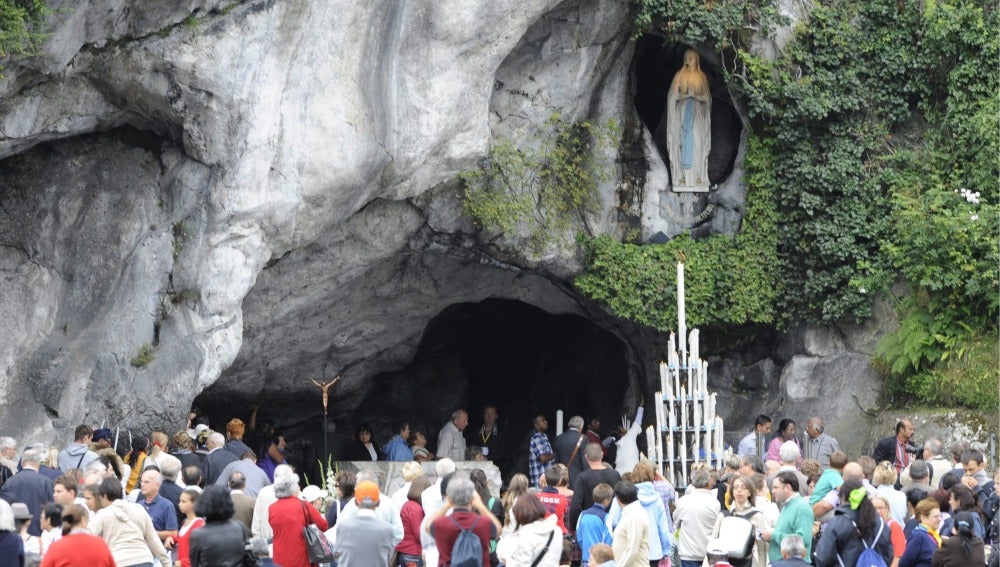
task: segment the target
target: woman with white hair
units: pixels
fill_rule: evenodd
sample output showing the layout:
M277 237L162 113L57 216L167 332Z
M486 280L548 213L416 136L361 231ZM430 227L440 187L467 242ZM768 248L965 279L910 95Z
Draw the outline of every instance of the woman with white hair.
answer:
M308 524L316 524L321 531L325 532L328 528L327 522L314 507L308 505L299 499L298 474L276 475L273 487L277 501L271 505L268 512L269 524L273 532L273 558L276 563L285 567L311 567L303 531Z
M22 540L15 526L13 511L10 505L4 500L0 499L0 565L23 565L25 560Z

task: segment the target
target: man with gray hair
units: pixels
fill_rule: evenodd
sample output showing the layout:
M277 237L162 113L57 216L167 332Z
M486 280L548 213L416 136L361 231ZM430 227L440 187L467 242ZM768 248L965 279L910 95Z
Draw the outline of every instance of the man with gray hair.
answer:
M13 475L0 489L0 497L9 503L20 502L26 504L32 516L28 531L32 536L40 536L41 532L39 523L42 510L45 504L53 500L54 485L52 480L38 472L40 461L40 456L36 451L26 450L21 457L22 470Z
M941 479L952 470L952 465L944 455L944 444L938 439L932 438L925 441L923 449L923 457L930 471L930 483L935 489L940 487Z
M583 416L572 416L567 423L568 429L555 438L554 445L557 461L567 466L569 473L569 486L572 486L578 474L587 468L583 452L587 439L583 433L584 421Z
M333 548L333 554L338 567L389 567L389 561L398 540L395 540L393 527L378 516L377 509L385 498L376 483L370 480L363 480L356 483L354 500L357 511L350 518L339 517L336 526L337 535Z
M181 462L177 457L167 454L161 454L159 460L163 482L160 487L159 491L159 495L171 503L178 519L178 527L184 524L185 516L179 511L179 500L183 489L177 482L178 477L182 466Z
M148 469L142 472L140 479L140 497L138 502L150 517L157 534L166 549L172 549L178 533L178 525L176 511L168 500L159 495L160 488L163 483L163 478L160 472L152 469Z
M673 515L674 523L679 534L678 551L682 567L700 567L705 558L708 543L721 507L717 497L709 491L710 473L707 469L698 469L691 473L690 480L694 490L678 499Z
M810 564L805 561L806 549L802 536L795 534L790 534L782 538L780 548L782 559L772 563L772 567L808 567Z
M17 471L16 452L17 454L17 443L14 438L7 436L2 436L0 439L0 487Z
M206 444L208 451L205 457L203 466L205 485L215 484L218 479L227 465L239 459L230 452L224 449L226 438L220 433L214 432L209 435Z
M379 492L379 497L375 500L376 506L374 510L376 516L392 527L392 546L394 547L403 539L404 529L400 517L400 509L389 496ZM378 487L376 474L369 470L360 470L356 476L356 496L345 504L338 515L337 523L338 527L341 521L356 516L359 510L357 494L357 486L364 482L369 482Z
M829 467L830 456L835 452L840 451L839 444L836 439L830 436L825 433L825 424L823 419L819 417L810 417L806 423L806 438L803 444L804 458L817 460L825 469Z
M912 462L908 468L903 471L904 473L901 479L902 491L907 494L915 488L919 488L925 490L929 493L933 492L930 482L930 472L927 463L921 459L917 459Z
M800 493L804 496L809 496L811 492L808 485L808 478L798 470L797 465L801 456L801 452L798 445L795 441L786 441L779 447L780 465L775 473L767 477L767 481L769 485L779 472L788 471L792 472L798 477Z
M208 435L208 439L205 443L205 448L209 450L201 467L205 474L205 486L213 484L218 480L226 466L235 461L240 460L237 456L226 450L226 436L216 431L214 431Z
M467 474L462 472L454 474L448 483L444 505L437 509L432 516L425 521L425 530L433 536L440 556L439 565L449 565L451 561L451 552L461 531L471 531L479 538L483 555L482 565L490 565L490 541L495 538L502 525L481 500ZM450 509L451 517L444 517Z
M463 435L463 430L468 426L469 420L467 412L461 408L452 413L450 421L443 426L439 434L438 439L437 456L440 458L448 457L454 461L461 461L465 460L466 452L466 442Z

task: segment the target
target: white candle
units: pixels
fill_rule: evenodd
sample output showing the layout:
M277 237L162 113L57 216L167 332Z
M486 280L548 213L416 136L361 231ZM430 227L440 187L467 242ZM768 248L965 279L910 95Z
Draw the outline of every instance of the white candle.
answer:
M669 392L669 388L667 382L668 367L667 363L661 361L659 366L660 376L660 393L665 392Z
M680 343L680 359L682 364L687 362L687 334L685 304L684 279L684 264L679 262L677 265L677 292L678 314L678 332Z
M563 410L556 410L556 436L563 434Z
M675 364L673 369L674 387L673 391L675 396L679 399L680 393L680 371L676 362L676 352L675 355Z
M698 329L693 329L690 334L690 366L699 366L699 337L700 333Z
M680 445L680 452L681 458L680 460L682 476L682 482L685 487L687 484L687 450L685 441L682 435Z
M653 426L647 427L645 432L647 448L647 458L655 462L656 458L655 449L655 441L653 435Z
M702 379L703 383L703 388L706 393L708 389L707 385L708 371L708 365L707 361L701 361L700 363Z
M721 417L716 417L716 433L720 449L718 452L718 461L717 465L720 469L722 465L722 455L723 451L721 449L723 442L723 421Z
M680 390L681 394L681 402L680 400L681 413L680 430L682 433L687 430L688 422L688 416L686 400L686 387L682 386Z
M668 359L671 363L675 363L674 359L677 355L676 336L674 332L671 332L669 338L668 355Z

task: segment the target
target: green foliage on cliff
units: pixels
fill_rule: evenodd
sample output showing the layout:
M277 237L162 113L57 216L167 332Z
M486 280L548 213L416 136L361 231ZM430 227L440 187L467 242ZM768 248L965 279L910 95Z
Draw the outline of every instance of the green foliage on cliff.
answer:
M49 11L44 0L0 0L0 57L29 53L37 49L44 37L40 30Z
M612 123L596 124L588 121L570 122L555 114L547 122L540 138L524 141L519 146L510 140L497 141L478 168L462 174L465 210L479 226L488 230L527 237L536 249L565 236L575 223L580 223L589 234L588 216L599 209L598 184L610 178L611 164L598 162L592 159L612 145L618 136L618 126Z
M773 145L751 139L746 162L748 198L742 229L735 239L720 235L696 240L684 234L662 245L640 245L623 243L607 235L581 239L586 255L587 271L575 280L575 284L584 294L604 303L621 316L664 330L676 326L676 264L681 251L686 257L685 267L687 318L689 325L721 324L774 323L776 298L781 287L773 268L777 262L777 224L773 154Z
M744 41L746 29L765 29L776 21L771 1L739 3L686 0L636 0L638 33L656 32L667 39L715 48L725 65L723 73L752 116L752 130L773 151L774 214L778 215L777 268L768 275L783 284L773 300L778 326L807 322L826 324L847 320L861 321L871 316L871 296L900 280L913 291L900 301L901 328L880 345L877 366L891 377L890 390L899 402L912 399L930 403L954 403L997 409L997 318L1000 300L998 239L1000 158L1000 83L996 70L1000 65L1000 12L973 0L929 0L919 5L895 0L839 0L813 4L809 17L795 25L793 39L774 61L752 54ZM642 300L599 296L618 312L641 321ZM714 304L712 314L698 312L701 321L728 320L724 305ZM689 285L719 289L715 278L702 283L693 275Z

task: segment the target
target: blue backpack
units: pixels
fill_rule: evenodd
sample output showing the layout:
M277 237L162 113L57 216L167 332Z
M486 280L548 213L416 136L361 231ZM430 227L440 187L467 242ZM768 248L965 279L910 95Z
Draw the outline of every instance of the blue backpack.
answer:
M451 567L483 567L483 553L482 544L478 536L473 531L480 518L476 518L472 525L468 530L462 528L455 518L450 517L460 531L452 547L451 554Z
M864 547L854 567L887 567L887 564L880 554L875 549L883 531L885 524L881 519L879 529L874 538L870 546L861 537L861 542ZM838 560L843 567L843 563L838 554ZM852 522L857 530L856 523Z

